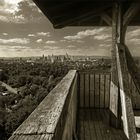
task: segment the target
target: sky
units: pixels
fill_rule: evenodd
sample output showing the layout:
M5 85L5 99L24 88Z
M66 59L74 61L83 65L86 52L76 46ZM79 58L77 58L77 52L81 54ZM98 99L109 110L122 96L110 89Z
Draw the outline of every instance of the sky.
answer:
M19 57L40 56L45 55L45 56L53 54L56 55L63 55L67 53L71 55L87 55L87 56L91 55L100 56L111 56L111 28L103 27L66 27L62 29L54 29L51 23L32 1L33 0L0 0L0 57ZM127 32L126 41L129 48L133 56L140 56L140 27L129 27Z

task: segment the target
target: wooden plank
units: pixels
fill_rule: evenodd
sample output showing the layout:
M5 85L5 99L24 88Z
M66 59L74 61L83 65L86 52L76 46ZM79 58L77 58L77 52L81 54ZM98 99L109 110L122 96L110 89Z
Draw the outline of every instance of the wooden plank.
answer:
M127 26L137 13L140 9L140 3L136 2L134 3L132 3L125 13L123 17L123 26Z
M104 108L106 108L106 75L104 73ZM109 102L110 102L110 101L109 100Z
M136 97L137 99L136 95L137 97L135 90L136 92L136 88L134 83L131 77L132 83L132 91L131 89L132 93L131 93L134 104L134 110L136 107Z
M85 109L84 112L84 120L85 134L85 140L92 140L91 137L89 125L89 121L88 114L90 113L89 110L90 109Z
M104 108L105 106L105 91L104 93L105 89L105 85L104 87L105 84L104 81L105 83L104 76L105 75L101 74L100 79L100 108Z
M98 126L97 130L100 130L96 132L100 133L97 135L101 135L99 136L104 140L106 140L106 138L104 134L103 120L101 118L101 111L103 113L101 108L101 110L97 109L96 108L95 113L97 120Z
M86 82L85 79L85 74L83 74L83 79L84 77L83 82L83 93L84 91L83 95L84 94L83 98L84 97L83 102L83 106L85 109L85 102L86 98L85 94L86 96L85 91L86 93L85 82Z
M110 96L110 75L106 75L105 78L105 108L108 108L109 107L110 99L111 101Z
M111 127L109 125L109 111L105 109L103 110L102 111L101 116L103 117L101 117L104 122L104 133L106 140L111 140ZM114 137L113 140L115 140Z
M11 138L15 140L51 140L53 136L52 134L43 134L39 135L35 134L30 135L26 135L22 134L24 135L20 134L22 135L14 135L14 138L13 136L10 138L8 139L11 140Z
M100 99L101 95L100 88L100 77L101 75L99 73L99 88L98 86L99 90L99 109L100 107L101 102Z
M95 96L96 98L95 93L96 95L96 88L95 90L96 85L95 81L96 83L95 77L95 73L94 75L94 109L96 104L95 102L96 102Z
M125 51L122 45L118 44L117 46L116 44L117 60L118 72L120 88L121 104L122 108L123 124L123 128L126 135L128 139L135 140L137 139L136 132L134 117L132 106L130 91L131 90L127 87L129 86L128 79L128 74L126 62L125 57L125 53L124 53Z
M119 123L117 122L119 121L118 116L118 98L119 100L118 93L119 93L118 90L118 75L116 61L116 52L115 45L117 40L116 36L117 38L117 13L118 15L117 9L118 11L117 6L117 4L114 4L112 13L112 63L111 78L111 83L110 88L111 86L110 93L110 106L109 106L111 113L110 118L111 116L110 122L112 126L117 127L118 127Z
M85 85L84 88L85 86L85 91L84 89L85 93L85 107L87 107L88 109L89 105L89 97L90 99L89 94L90 96L89 90L90 92L89 87L89 74L85 74L85 79L84 77L85 83L84 81Z
M78 70L78 73L82 74L80 73L90 74L88 73L92 74L96 74L94 73L99 74L110 74L111 70L110 72L110 67L109 69L101 70L95 70L97 69L93 70L95 69L91 70Z
M66 107L66 112L67 112L66 114L63 110L64 113L63 118L61 117L62 120L60 121L65 123L60 127L62 127L62 138L60 137L61 140L65 140L66 139L71 140L73 135L74 132L75 134L76 130L76 124L77 108L77 75L76 73L75 79L69 92L70 92L70 96L69 101L67 99L66 104L68 103L68 107L64 106ZM61 136L60 134L57 135L60 135ZM66 126L63 126L64 125Z
M99 86L99 74L95 74L95 108L99 108L100 106L100 99Z
M97 140L96 131L95 130L94 121L92 117L92 110L94 109L89 109L88 117L89 119L89 128L91 140Z
M135 87L136 86L139 93L140 95L140 73L138 68L137 65L136 65L134 60L127 46L125 44L125 50L127 63L128 69L130 74L132 78L134 83L135 83Z
M84 75L82 74L79 75L80 79L80 107L84 107Z
M129 78L128 82L129 80L129 85L131 97L132 105L134 107L133 97L132 90L132 79L130 74L128 74L128 80Z
M140 109L140 95L138 90L130 74L129 75L129 83L130 87L129 85L131 94L132 104L134 109Z
M82 109L81 112L81 117L82 123L83 127L82 125L83 131L82 129L83 135L83 140L87 140L85 138L86 133L85 135L85 128L86 130L85 125L85 116L84 109Z
M108 14L104 13L101 15L101 17L110 27L112 24L112 20L110 16Z
M96 115L96 111L94 110L92 110L91 114L94 121L94 126L96 134L97 140L102 140L104 138L101 136L100 129L98 119Z
M90 96L91 98L90 91L90 83L91 77L90 79L90 74L88 74L89 81L88 86L89 91L88 89L89 95L89 109L90 107L90 103L91 105L90 100Z
M79 122L80 126L77 127L80 127L80 131L79 134L80 140L84 140L84 125L83 121L84 121L83 113L83 109L80 109L79 114L79 120L80 124Z
M91 74L90 77L90 107L93 108L94 106L94 74Z
M140 109L140 95L137 89L138 88L135 88L136 96L136 109ZM136 87L136 86L135 85L135 87Z

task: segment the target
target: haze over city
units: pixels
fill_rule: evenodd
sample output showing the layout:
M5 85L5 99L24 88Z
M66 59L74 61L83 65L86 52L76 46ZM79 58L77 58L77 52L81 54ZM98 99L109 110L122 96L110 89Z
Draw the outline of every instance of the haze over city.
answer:
M52 55L50 54L58 55L62 55L67 53L71 55L80 55L111 56L111 28L103 27L68 27L61 29L54 29L50 22L31 0L2 0L0 3L0 25L1 29L0 34L0 57L24 57L33 56ZM140 56L140 28L136 27L129 27L127 32L127 36L126 41L130 50L134 56Z

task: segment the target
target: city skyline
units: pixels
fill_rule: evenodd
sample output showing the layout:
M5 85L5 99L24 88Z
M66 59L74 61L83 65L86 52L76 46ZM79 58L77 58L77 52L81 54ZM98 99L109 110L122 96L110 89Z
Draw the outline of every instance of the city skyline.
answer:
M0 34L0 57L25 57L47 55L52 55L50 54L59 55L64 55L67 53L70 55L82 55L93 56L91 55L98 56L111 56L111 44L112 46L111 37L111 28L103 27L68 27L61 29L54 29L52 25L42 12L38 9L36 5L30 0L13 0L15 1L9 0L2 0L0 3L0 25L1 29ZM134 56L140 56L140 27L129 27L127 33L126 42L130 50Z

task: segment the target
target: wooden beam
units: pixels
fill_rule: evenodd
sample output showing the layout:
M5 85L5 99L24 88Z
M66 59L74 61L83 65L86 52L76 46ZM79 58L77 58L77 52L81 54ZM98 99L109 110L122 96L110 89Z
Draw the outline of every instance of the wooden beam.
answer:
M127 26L130 22L132 19L140 9L140 3L138 2L136 2L132 4L125 13L123 17L123 26Z
M116 35L117 37L117 5L115 4L112 10L113 10L112 13L113 13L112 18L112 61L111 74L111 78L110 93L110 112L111 110L110 115L110 124L115 127L118 128L120 125L119 107L118 105L119 97L118 95L119 91L118 86L119 88L118 81L118 75L117 71L116 58L116 51L115 46L117 42Z
M135 123L133 110L132 105L130 90L128 87L129 87L129 81L127 65L126 60L125 52L125 48L124 46L120 44L116 44L116 52L117 62L117 66L119 82L120 91L121 103L122 110L123 126L124 132L129 140L137 140L136 128Z
M125 44L125 50L127 63L128 69L130 74L137 89L140 95L140 73L138 68L135 63L135 62L127 46Z
M92 15L88 16L83 19L80 19L78 22L80 23L85 22L91 19L95 18L99 16L99 14L95 15L97 14Z
M127 46L125 45L125 49L127 64L128 69L131 76L139 93L140 93L140 73L138 67L137 67L133 58ZM123 40L123 44L125 44L125 33L126 35L127 26L130 22L140 9L140 3L133 3L128 9L124 15L123 18L124 22L123 20L123 29L122 31L124 35L122 39Z
M125 53L125 49L124 45L121 45L124 43L122 39L124 34L123 35L122 29L123 31L123 19L122 15L123 15L122 11L122 7L121 4L115 4L114 9L113 26L112 26L114 31L113 40L114 38L113 55L114 61L116 61L116 68L113 64L115 71L116 69L117 73L116 75L118 76L117 80L115 81L114 77L116 77L112 71L112 82L113 84L117 84L118 83L113 83L117 81L119 84L118 86L120 95L121 105L122 114L123 120L123 128L126 135L129 140L137 140L136 130L134 116L131 99L130 89L128 88L129 86L129 74L128 72L126 58ZM115 97L118 101L118 93L116 92L113 98L113 96L112 95L113 100ZM119 113L121 112L117 112L117 109L119 109L119 103L118 106L115 111L115 112ZM118 116L116 117L119 117L119 114L117 114ZM113 88L112 86L112 90L113 92ZM115 103L117 103L116 101Z
M101 15L101 18L110 26L112 26L112 20L110 16L105 13Z
M68 16L68 19L66 19L62 22L58 24L55 24L54 27L57 28L64 27L70 25L72 25L74 23L79 22L79 21L84 19L85 18L90 17L88 16L93 16L101 13L107 8L111 6L112 5L106 5L98 8L97 9L96 11L95 9L90 11L86 10L88 11L84 13L80 13L82 14L78 16L72 15L72 16L70 19Z

